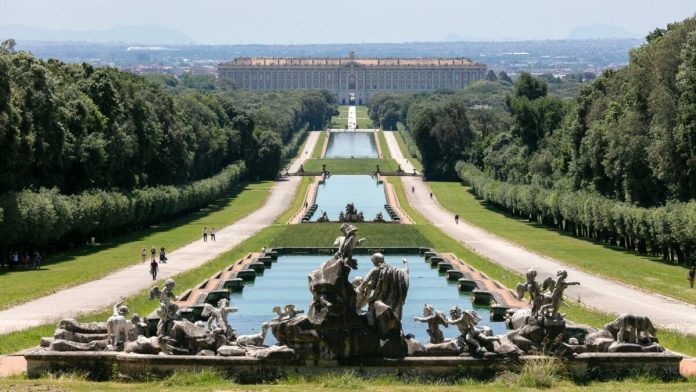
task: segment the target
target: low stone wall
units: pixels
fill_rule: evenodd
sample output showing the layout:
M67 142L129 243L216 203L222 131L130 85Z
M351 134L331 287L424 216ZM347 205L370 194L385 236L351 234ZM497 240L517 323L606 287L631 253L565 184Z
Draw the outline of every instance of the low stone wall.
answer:
M241 382L259 382L295 374L307 375L334 372L354 371L359 374L375 374L404 375L434 379L457 377L489 378L506 369L512 370L528 361L543 358L538 356L523 356L516 359L505 359L490 357L479 359L466 356L450 357L408 357L401 359L372 359L341 361L317 361L273 360L244 357L169 356L114 353L80 352L65 353L38 351L26 354L28 376L34 378L50 373L73 372L87 373L89 378L103 380L112 378L118 374L134 379L148 379L154 377L164 377L179 371L211 370ZM679 365L682 357L671 353L585 353L564 362L572 376L577 379L601 379L618 378L647 373L666 378L679 378Z

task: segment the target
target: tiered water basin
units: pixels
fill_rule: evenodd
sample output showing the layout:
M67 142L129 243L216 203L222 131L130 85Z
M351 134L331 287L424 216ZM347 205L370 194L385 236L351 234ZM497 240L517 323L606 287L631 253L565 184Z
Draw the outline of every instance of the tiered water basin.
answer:
M328 216L331 221L338 221L340 212L345 210L347 203L353 203L358 210L363 212L366 221L374 219L377 213L381 212L386 220L392 220L384 207L387 202L385 194L384 185L369 175L333 175L318 185L317 194L315 201L317 209L312 220L315 220L321 216L323 211L326 211Z
M307 287L307 275L331 256L325 255L281 255L271 269L264 270L263 276L251 283L247 283L243 292L230 294L231 306L237 307L239 311L230 315L229 321L239 334L253 334L259 331L261 323L272 318L271 308L278 305L293 304L300 309L305 309L311 301L311 294ZM413 320L413 316L422 316L423 304L429 304L446 313L454 304L463 309L476 309L484 320L479 324L491 327L495 334L503 334L507 331L504 323L490 321L488 307L473 306L470 293L459 292L456 282L447 281L437 268L426 262L422 255L414 254L386 254L387 263L401 267L403 257L408 259L410 281L409 290L403 313L402 322L404 333L412 333L419 341L426 342L430 339L426 333L427 325ZM351 271L351 279L360 276L365 276L372 266L368 255L354 255L358 262L358 270ZM454 327L442 329L447 339L459 336L459 331ZM265 343L272 344L276 341L270 333Z
M325 158L378 158L377 146L375 140L374 133L370 132L359 132L330 132Z

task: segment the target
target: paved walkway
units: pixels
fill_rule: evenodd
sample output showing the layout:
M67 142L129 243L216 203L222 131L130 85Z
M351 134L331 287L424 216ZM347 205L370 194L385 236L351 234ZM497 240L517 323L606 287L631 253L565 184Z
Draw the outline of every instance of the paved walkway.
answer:
M356 107L354 106L349 106L348 111L348 130L353 131L357 130L356 129L357 124Z
M420 177L402 177L404 189L411 205L435 226L457 240L465 244L479 254L507 268L523 274L530 268L536 268L541 279L554 275L557 270L564 269L568 271L569 281L578 281L582 285L569 287L566 291L568 297L596 309L609 313L634 313L648 316L657 325L684 333L696 334L696 307L656 294L648 293L632 287L582 271L550 258L534 253L460 220L459 224L455 224L452 212L448 211L438 204L436 199L429 198L430 190ZM385 132L386 140L393 158L407 171L414 169L403 156L392 132ZM459 213L466 216L466 210Z
M119 297L133 295L152 286L152 280L149 274L149 263L141 263L115 272L103 278L60 291L51 295L16 306L0 312L0 335L41 325L67 317L71 317L100 310L113 305ZM232 224L217 231L217 242L198 240L168 254L168 263L160 265L158 278L163 279L197 267L236 246L272 223L293 202L301 177L288 177L276 182L271 190L268 198L261 208ZM296 170L311 154L318 139L319 132L311 132L304 149L290 166L290 171Z

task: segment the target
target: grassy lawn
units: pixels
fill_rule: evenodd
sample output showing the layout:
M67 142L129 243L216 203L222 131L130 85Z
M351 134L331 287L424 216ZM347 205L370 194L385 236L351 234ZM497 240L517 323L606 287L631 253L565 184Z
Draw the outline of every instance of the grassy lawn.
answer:
M199 238L203 227L214 227L219 228L229 225L262 206L266 199L273 184L272 181L239 185L230 196L192 214L155 226L112 238L92 246L86 246L49 257L44 262L40 270L32 271L17 270L11 271L4 269L0 270L0 308L5 308L53 293L59 290L99 278L119 269L140 262L140 250L143 245L149 250L151 246L160 247L164 246L170 252Z
M333 158L329 159L311 159L306 162L304 166L304 170L311 172L320 172L322 168L322 164L326 164L327 170L334 174L370 174L376 170L376 165L380 165L380 170L384 172L396 172L398 164L392 159L376 158Z
M382 158L387 159L392 159L392 156L387 144L384 133L382 132L377 132L378 138L380 145L382 156Z
M367 238L362 247L431 247L432 243L413 225L374 223L354 223L359 231L359 236ZM336 238L340 235L338 223L311 223L295 225L290 225L278 236L273 240L272 245L276 247L331 247Z
M423 167L421 162L417 158L412 156L409 151L402 136L400 132L396 131L390 131L393 132L403 156L409 160L419 173L422 173Z
M321 153L322 155L323 148L325 141L327 131L321 131L321 132L317 140L317 142L312 152L312 154L310 158L314 158L316 159L321 158Z
M394 375L374 376L362 376L348 372L339 372L309 377L291 375L286 379L260 384L239 384L226 380L211 372L179 372L169 378L147 382L92 382L86 381L75 375L68 375L54 379L45 378L36 380L17 378L0 379L0 389L17 392L36 391L73 391L77 392L98 390L106 392L113 391L263 391L280 391L301 392L311 390L334 391L394 391L417 392L462 391L498 391L506 389L527 390L550 388L555 391L571 392L578 391L638 391L649 390L654 392L694 390L696 383L692 380L684 381L662 382L643 377L611 382L590 382L582 384L576 384L560 376L550 377L523 375L507 373L489 381L477 381L463 378L446 382L440 380L420 381Z
M658 258L643 256L614 247L566 235L556 230L509 215L497 210L489 208L472 194L467 187L455 182L430 182L429 184L442 206L455 213L459 213L462 219L534 252L542 254L589 272L678 299L696 305L696 290L689 289L686 277L687 268L667 263Z

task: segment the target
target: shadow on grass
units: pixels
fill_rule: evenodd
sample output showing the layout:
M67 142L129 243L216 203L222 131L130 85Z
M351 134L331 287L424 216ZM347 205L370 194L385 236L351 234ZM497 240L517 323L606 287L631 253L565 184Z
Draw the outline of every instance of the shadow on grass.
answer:
M488 203L482 198L478 196L470 188L466 190L477 202L481 207L489 211L524 224L528 227L560 235L569 238L600 246L604 249L629 255L642 258L649 261L656 262L667 265L681 267L687 271L687 266L671 262L658 257L647 255L642 255L634 251L628 250L621 247L609 244L589 238L583 237L579 237L567 232L535 222L533 222ZM464 188L466 186L460 183Z
M119 246L130 242L143 241L147 237L154 234L165 233L178 227L189 224L196 220L222 210L230 203L239 197L243 191L251 189L250 185L257 184L261 182L247 182L236 185L230 192L230 195L219 199L206 206L205 206L194 212L189 213L184 216L176 217L171 220L146 227L137 229L134 231L108 238L108 242L103 242L93 245L87 245L74 248L55 254L42 260L40 271L51 271L50 267L75 260L76 258L87 256ZM0 276L12 274L37 271L20 266L12 270L6 267L0 269ZM141 256L135 252L133 259L134 263ZM144 244L147 248L149 244Z

